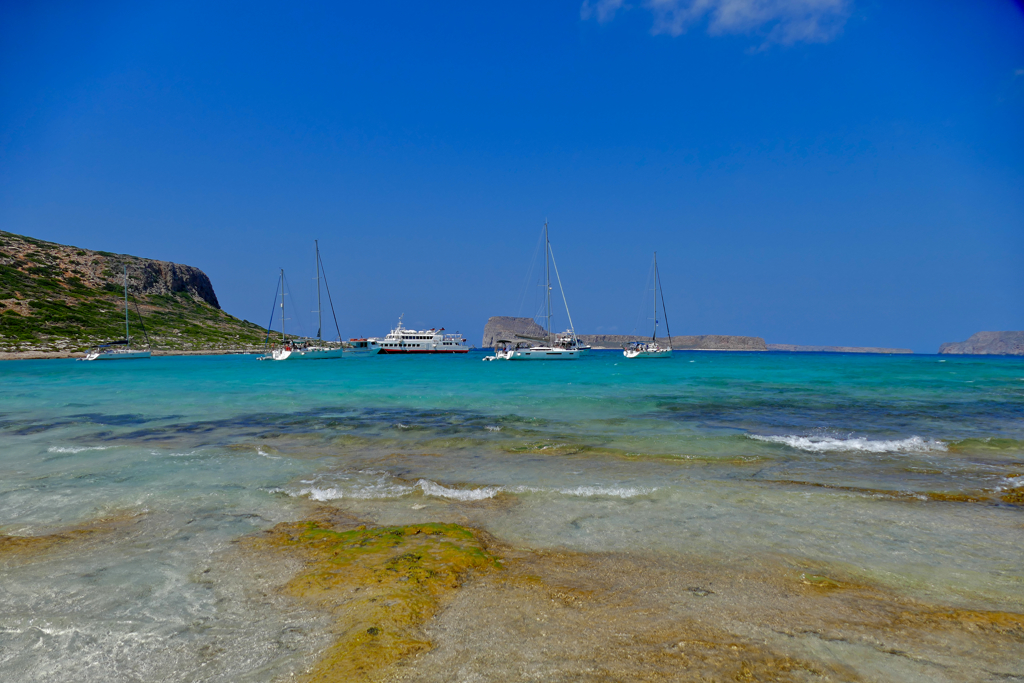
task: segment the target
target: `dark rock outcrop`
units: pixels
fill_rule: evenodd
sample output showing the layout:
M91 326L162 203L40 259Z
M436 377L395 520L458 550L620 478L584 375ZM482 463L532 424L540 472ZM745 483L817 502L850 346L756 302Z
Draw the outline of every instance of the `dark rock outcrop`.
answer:
M857 347L835 346L816 346L781 344L767 344L768 351L809 352L848 353L889 354L911 354L914 352L910 349L875 347Z
M485 326L481 346L485 348L491 348L499 340L517 340L519 335L524 335L528 337L541 338L546 336L546 331L531 318L499 316L494 316L489 318Z
M1024 331L982 331L971 336L967 341L941 344L938 354L1013 355L1024 355Z

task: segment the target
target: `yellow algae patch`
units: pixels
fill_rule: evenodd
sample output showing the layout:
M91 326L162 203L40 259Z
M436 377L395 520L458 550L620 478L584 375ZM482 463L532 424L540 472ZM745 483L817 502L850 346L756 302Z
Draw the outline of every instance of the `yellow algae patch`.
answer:
M49 534L26 536L0 534L0 562L30 560L51 550L69 545L83 543L104 535L112 533L140 519L142 514L124 514L97 519L82 525L66 528Z
M951 626L973 631L996 633L1020 639L1024 638L1024 614L996 611L987 611L958 609L940 610L916 612L904 612L897 618L897 623L916 623L934 627Z
M334 530L316 521L280 524L252 543L257 547L301 554L307 561L307 568L284 586L286 593L334 614L336 640L307 674L307 680L319 682L375 680L375 674L387 665L431 646L419 628L439 610L447 594L460 586L470 572L501 568L499 560L488 551L483 533L453 524L434 524Z
M1024 488L1017 488L1009 491L1001 496L1001 498L1004 502L1015 505L1024 505Z

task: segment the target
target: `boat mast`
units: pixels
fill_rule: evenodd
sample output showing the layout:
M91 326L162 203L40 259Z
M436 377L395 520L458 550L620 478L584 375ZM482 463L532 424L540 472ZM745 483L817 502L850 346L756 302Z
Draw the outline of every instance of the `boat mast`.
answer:
M318 341L322 341L321 331L322 329L322 310L319 284L320 280L320 272L319 268L320 262L318 247L318 241L315 239L316 259L316 270L317 292L318 333L317 336Z
M547 333L548 344L551 345L551 296L550 273L550 244L548 230L548 222L545 221L544 229L545 239L545 275L546 279Z
M656 257L656 252L654 252L654 280L653 293L654 305L653 309L654 313L654 333L651 341L656 343L656 335L658 323L657 310L658 277L658 271Z
M126 332L125 336L126 342L126 348L130 348L129 322L128 301L128 291L127 286L128 282L127 273L127 267L125 263L124 267L124 287L125 309L125 316Z
M284 345L286 339L285 334L285 321L284 314L285 316L284 304L285 290L283 268L280 270L281 276L281 317L282 339L282 345Z

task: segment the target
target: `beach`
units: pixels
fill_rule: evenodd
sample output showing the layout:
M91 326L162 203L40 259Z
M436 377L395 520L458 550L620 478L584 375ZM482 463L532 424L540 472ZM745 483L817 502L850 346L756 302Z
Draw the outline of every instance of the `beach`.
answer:
M375 681L990 681L1024 678L1024 362L1016 358L677 351L670 359L626 361L619 352L596 351L573 363L482 363L476 350L462 357L371 357L301 363L260 363L245 355L170 357L106 364L45 360L0 364L0 514L0 673L14 681L184 681L370 680Z

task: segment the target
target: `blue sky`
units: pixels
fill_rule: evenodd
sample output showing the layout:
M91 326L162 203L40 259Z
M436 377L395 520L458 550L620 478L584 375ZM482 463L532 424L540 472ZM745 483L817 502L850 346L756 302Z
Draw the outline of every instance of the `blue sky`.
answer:
M287 269L299 322L306 315L313 240L319 238L344 336L384 334L402 312L409 325L460 329L477 343L487 316L535 313L518 305L539 232L546 218L578 332L632 333L652 252L658 250L673 333L757 335L778 343L894 346L929 352L980 330L1024 329L1024 14L1019 3L997 0L882 3L868 0L592 0L503 3L3 3L0 7L0 228L52 241L191 264L209 273L225 310L262 324L268 316L278 267Z

